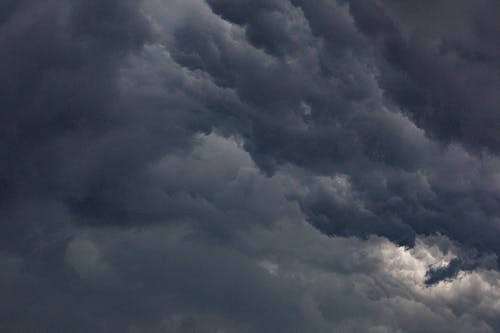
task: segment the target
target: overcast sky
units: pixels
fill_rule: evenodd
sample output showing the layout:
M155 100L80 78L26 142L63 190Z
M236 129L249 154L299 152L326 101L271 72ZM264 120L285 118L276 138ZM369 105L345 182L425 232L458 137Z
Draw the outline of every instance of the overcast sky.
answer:
M500 332L500 2L491 0L0 0L0 332L220 333L333 332L347 333Z

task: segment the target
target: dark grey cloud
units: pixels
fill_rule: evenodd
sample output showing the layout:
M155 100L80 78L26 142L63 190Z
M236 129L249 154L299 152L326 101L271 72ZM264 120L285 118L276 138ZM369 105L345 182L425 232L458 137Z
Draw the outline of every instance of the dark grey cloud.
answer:
M96 137L102 135L112 124L116 96L115 77L121 57L131 51L139 49L149 35L147 23L137 13L138 5L127 1L101 3L82 1L49 1L42 4L30 1L21 1L7 8L6 17L2 22L0 41L1 45L0 64L3 75L0 84L2 106L1 121L1 148L2 160L7 161L1 171L2 197L4 202L14 200L17 196L40 195L48 191L57 191L62 163L76 155Z
M499 103L496 96L498 61L496 3L487 0L475 2L344 1L268 0L264 1L192 0L97 1L53 0L41 3L26 0L0 2L0 221L0 289L7 297L0 301L0 329L4 331L28 330L118 332L329 332L498 332L498 266L500 226L500 159L498 155Z
M374 44L384 63L381 73L381 83L388 97L395 100L421 126L440 139L462 143L475 148L482 147L498 153L499 143L497 135L499 128L497 89L498 83L497 75L499 62L498 47L494 41L499 26L494 14L498 9L498 4L493 1L479 1L473 4L466 1L453 2L449 1L423 2L416 5L406 1L351 1L352 13L358 27Z
M427 35L416 30L415 36L406 41L405 32L391 16L396 10L405 10L404 6L365 1L331 4L279 1L247 4L252 10L230 1L209 1L213 10L224 18L244 27L246 37L253 46L267 54L258 65L241 67L235 59L247 59L249 54L237 55L224 44L216 43L219 57L237 58L227 62L224 72L212 72L210 68L196 67L205 70L222 82L230 82L242 101L252 106L257 114L252 116L252 128L245 141L246 147L260 166L267 170L278 164L291 163L322 174L343 173L351 176L354 188L362 195L372 216L361 217L338 210L332 201L320 195L315 203L309 198L302 203L313 222L329 233L354 234L359 235L377 233L400 243L411 245L416 233L432 234L439 231L472 246L498 253L498 230L497 222L498 210L498 187L485 184L497 176L495 171L482 172L498 162L494 147L485 141L497 138L478 124L483 116L480 112L476 120L467 120L460 109L441 101L443 124L436 118L430 118L432 126L447 126L459 118L470 127L470 135L436 130L418 121L419 128L411 121L421 113L411 109L407 103L391 96L400 92L413 95L412 87L396 80L393 87L386 82L393 72L411 78L404 70L412 57L423 65L415 68L416 75L429 74L428 80L437 85L444 80L449 85L459 84L469 74L451 71L444 75L441 70L443 60L439 57L419 55L429 47L417 43L412 50L411 45ZM267 26L259 19L284 15L289 21L265 39ZM459 86L456 95L450 95L450 101L462 106L461 98L470 91L466 86ZM439 95L447 87L416 82ZM340 30L350 37L350 43L329 32ZM196 47L198 57L211 59L202 47ZM440 29L429 29L425 19L415 20L432 33ZM322 16L327 16L338 26L321 23ZM468 16L467 8L457 7L458 15ZM302 104L311 109L308 115L300 114ZM204 24L197 29L190 24L192 34L206 29ZM177 43L177 51L188 53L183 43ZM299 39L303 48L297 49L291 38ZM246 80L225 80L233 74ZM472 78L490 80L475 72ZM417 103L424 103L426 99L416 96ZM438 3L439 10L452 7ZM468 118L478 113L466 112ZM276 43L285 49L278 52ZM275 67L278 72L269 78ZM481 139L473 144L472 137ZM455 64L446 62L444 68ZM431 10L428 4L423 13ZM181 38L190 42L195 38ZM476 109L485 109L478 103ZM408 119L407 112L415 114ZM496 123L488 121L488 127ZM488 113L496 114L493 108ZM462 185L457 187L457 178Z

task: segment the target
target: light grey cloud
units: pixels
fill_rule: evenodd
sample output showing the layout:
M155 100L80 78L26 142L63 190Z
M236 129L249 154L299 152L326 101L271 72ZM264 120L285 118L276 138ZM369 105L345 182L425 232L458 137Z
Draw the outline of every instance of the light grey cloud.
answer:
M354 332L364 331L399 332L417 332L423 327L433 332L494 332L498 325L498 272L484 264L474 270L459 273L457 278L428 286L425 282L429 267L444 267L458 257L464 257L464 248L444 237L421 238L411 249L398 246L383 238L329 238L307 223L298 205L287 199L291 195L304 195L319 188L330 192L329 197L339 205L363 209L346 176L322 177L307 180L304 171L287 168L281 169L270 178L260 172L248 154L233 140L212 135L199 137L199 142L191 153L179 153L161 160L150 169L157 179L171 188L184 188L198 198L197 203L207 202L220 209L215 220L186 215L177 220L138 229L83 227L72 222L65 226L71 237L57 241L54 237L27 260L10 256L1 261L3 267L17 276L10 280L8 292L17 302L2 301L2 308L10 310L12 317L1 322L5 330L28 329L35 323L39 327L88 331L166 332L213 331L249 332L257 330L265 332L303 330ZM203 224L218 224L229 234L221 238L213 226ZM24 311L28 296L24 291L32 292L30 312ZM181 165L187 166L189 177L178 172ZM235 201L246 203L240 208ZM30 319L22 322L18 318Z

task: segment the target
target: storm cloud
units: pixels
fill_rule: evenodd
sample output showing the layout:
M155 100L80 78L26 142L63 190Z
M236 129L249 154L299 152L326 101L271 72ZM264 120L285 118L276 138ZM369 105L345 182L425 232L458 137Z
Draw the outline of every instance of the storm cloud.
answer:
M499 85L498 4L491 0L467 1L318 0L180 0L102 1L92 0L8 1L0 2L0 292L0 330L8 332L45 330L60 332L499 332L500 278L498 268L500 249L500 102L496 93Z

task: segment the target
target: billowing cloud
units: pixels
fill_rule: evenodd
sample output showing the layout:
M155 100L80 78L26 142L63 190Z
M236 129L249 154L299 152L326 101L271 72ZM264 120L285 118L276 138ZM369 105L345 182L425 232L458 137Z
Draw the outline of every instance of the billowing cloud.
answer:
M52 0L41 3L27 0L0 3L0 161L0 289L5 296L0 301L0 331L44 329L53 331L138 332L495 332L499 330L500 170L497 86L496 4L486 0L472 3L441 0L414 4L407 1L209 0L146 0L136 1Z

